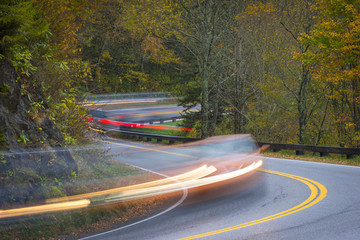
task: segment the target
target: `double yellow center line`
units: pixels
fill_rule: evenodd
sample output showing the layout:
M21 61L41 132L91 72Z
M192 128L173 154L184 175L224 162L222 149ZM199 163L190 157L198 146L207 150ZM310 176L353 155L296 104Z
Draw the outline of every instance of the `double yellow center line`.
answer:
M325 198L327 194L327 190L325 186L313 180L306 178L290 174L280 172L266 169L256 169L260 171L267 173L281 176L293 179L299 181L303 183L310 189L311 193L309 197L303 202L291 208L281 212L259 219L237 225L208 232L200 234L178 239L179 240L186 240L195 239L227 232L243 228L262 223L280 218L303 210L312 206L316 204ZM188 155L159 150L128 145L127 144L123 144L105 141L102 141L108 143L130 147L133 147L141 149L155 151L170 154L192 157L193 156Z
M297 180L307 185L311 192L310 196L306 200L300 204L294 207L284 211L259 219L241 224L229 227L208 232L196 235L178 239L179 240L187 240L200 238L227 232L240 229L246 227L269 221L277 219L300 211L310 207L316 204L325 198L327 194L327 190L325 186L313 180L298 176L270 170L264 169L257 169L263 172L277 175L286 177Z

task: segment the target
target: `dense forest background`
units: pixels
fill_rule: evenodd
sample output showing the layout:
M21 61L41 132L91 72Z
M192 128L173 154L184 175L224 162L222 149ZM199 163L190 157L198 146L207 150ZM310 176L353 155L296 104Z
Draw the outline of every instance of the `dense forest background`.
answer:
M10 62L17 74L17 79L21 86L21 95L28 99L27 113L33 120L45 115L59 127L67 144L78 144L86 133L85 110L75 102L88 94L160 91L167 91L182 97L181 104L188 107L201 103L201 112L187 114L186 125L196 128L194 134L204 137L214 135L236 133L251 133L260 141L310 144L349 147L360 146L360 80L359 76L360 36L360 1L342 0L208 0L204 1L182 0L51 0L2 0L0 4L0 54L1 64ZM17 137L20 143L26 144L31 139L26 131L21 131ZM11 86L3 81L0 85L0 94L4 96L11 91ZM0 143L6 145L4 134L0 132Z

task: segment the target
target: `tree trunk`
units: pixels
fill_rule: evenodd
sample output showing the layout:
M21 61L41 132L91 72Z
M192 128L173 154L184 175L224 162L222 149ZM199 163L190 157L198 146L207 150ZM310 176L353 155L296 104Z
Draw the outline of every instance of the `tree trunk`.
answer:
M299 144L304 144L305 140L306 125L307 125L308 118L308 114L307 97L308 86L310 82L310 74L309 70L306 66L302 65L302 74L300 82L300 86L298 94L298 111L299 117L298 121L299 125Z
M201 106L202 116L202 120L201 137L203 138L207 138L209 135L209 131L208 133L209 127L209 79L209 70L206 62L204 65L203 71L202 86Z

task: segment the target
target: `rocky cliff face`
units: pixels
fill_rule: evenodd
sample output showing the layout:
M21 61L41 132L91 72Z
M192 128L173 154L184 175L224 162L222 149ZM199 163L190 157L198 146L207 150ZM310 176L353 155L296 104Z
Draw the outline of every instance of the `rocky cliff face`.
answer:
M45 108L41 112L37 113L37 117L31 116L31 103L35 100L41 99L41 91L30 88L24 87L24 83L19 78L12 64L4 58L0 62L0 151L0 190L0 206L10 202L15 203L26 203L34 199L45 199L44 180L61 179L68 179L77 169L75 162L70 153L64 147L64 140L59 129L46 115L46 107L46 103L42 104Z

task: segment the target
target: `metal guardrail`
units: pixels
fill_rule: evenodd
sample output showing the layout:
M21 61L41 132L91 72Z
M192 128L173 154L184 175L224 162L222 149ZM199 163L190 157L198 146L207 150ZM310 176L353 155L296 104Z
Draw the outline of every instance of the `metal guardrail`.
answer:
M160 135L151 134L139 132L132 131L120 130L120 134L128 136L135 138L142 139L148 142L152 141L152 139L154 139L159 143L163 141L164 140L168 140L169 142L169 144L173 144L176 142L191 142L196 141L201 139L197 138L193 138L176 136Z
M257 142L260 147L267 145L275 152L282 150L295 150L297 155L304 155L305 151L319 153L321 157L329 155L331 153L337 154L346 155L347 159L353 158L356 155L360 155L360 148L348 148L336 147L318 146L312 145L290 144L273 143L261 142ZM201 140L200 138L194 138L174 136L149 134L138 132L121 130L121 134L129 136L147 141L152 141L152 139L156 139L157 143L162 142L162 140L168 140L170 144L177 142L191 142Z
M346 155L347 159L353 158L356 155L360 155L360 148L348 148L338 147L318 146L312 145L290 144L272 143L262 142L258 142L258 143L260 147L264 145L269 145L270 149L271 149L275 152L277 152L281 150L294 150L296 151L296 155L304 155L305 151L317 153L320 153L320 156L326 156L332 153Z
M151 125L157 123L164 124L162 123L171 122L175 122L179 120L182 120L183 118L183 116L176 116L178 117L164 118L153 118L150 120L146 120L135 122L138 123L145 124L149 124Z
M350 148L336 147L320 146L312 145L292 144L272 143L262 142L258 142L259 146L269 145L270 149L271 149L275 152L282 150L295 150L297 155L304 155L305 151L316 153L320 153L320 157L329 155L331 153L337 154L346 155L347 159L353 158L356 155L360 155L360 148ZM170 144L176 142L188 142L200 140L200 138L193 138L173 136L161 135L150 134L124 130L120 130L123 135L131 136L137 138L142 138L147 141L151 141L151 139L156 139L157 142L161 142L163 140L168 140ZM121 98L125 99L130 98L155 97L171 97L170 93L164 92L152 92L150 93L132 93L126 94L96 95L97 98L117 99ZM167 120L175 121L179 117L174 117L176 118L164 119L159 118L158 122L162 123ZM154 122L154 118L153 120L142 121L141 123L147 122L151 124L155 123Z

